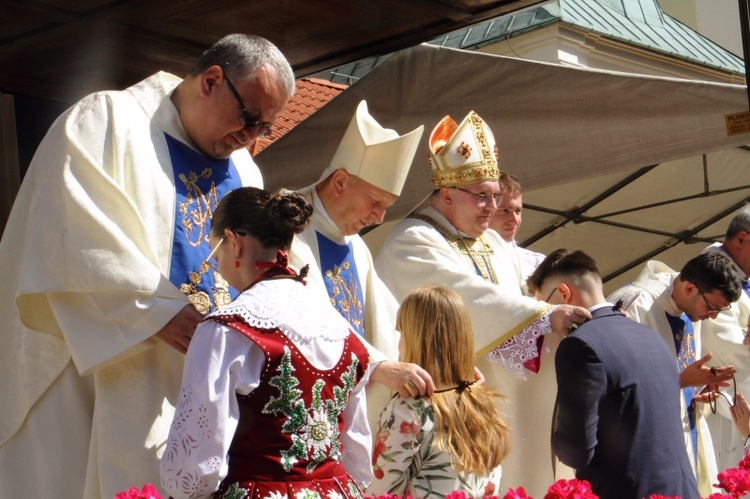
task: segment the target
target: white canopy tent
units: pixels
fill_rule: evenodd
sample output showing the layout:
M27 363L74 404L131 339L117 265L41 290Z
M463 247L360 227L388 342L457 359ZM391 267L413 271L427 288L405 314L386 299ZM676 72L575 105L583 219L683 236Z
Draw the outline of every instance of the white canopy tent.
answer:
M710 83L572 68L421 44L392 56L257 157L268 188L298 188L314 183L329 162L359 101L366 98L371 114L383 125L404 133L424 123L426 130L401 197L389 211L388 220L401 218L431 191L426 141L433 126L447 113L459 121L473 109L492 127L500 149L501 169L517 174L523 183L525 210L519 242L530 241L530 248L546 253L558 247L585 250L597 259L603 276L610 278L608 290L632 278L642 262L652 256L677 268L701 250L706 240L720 238L732 214L750 198L750 135L728 136L724 115L749 109L745 86ZM367 234L375 252L386 226ZM686 246L682 241L704 243Z

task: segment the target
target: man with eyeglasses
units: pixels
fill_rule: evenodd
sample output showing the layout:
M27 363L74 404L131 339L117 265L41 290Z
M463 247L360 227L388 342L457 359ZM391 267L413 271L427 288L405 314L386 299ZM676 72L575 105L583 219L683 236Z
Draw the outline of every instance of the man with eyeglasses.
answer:
M509 487L524 486L530 495L541 496L554 480L549 451L549 435L555 392L554 367L541 352L555 349L561 335L548 335L551 331L566 335L572 327L591 316L584 308L569 305L551 306L522 294L518 270L505 244L496 232L487 230L501 199L496 143L489 126L473 110L458 124L448 115L434 128L429 141L429 152L434 190L428 201L396 225L383 244L376 259L376 270L399 302L415 288L434 285L448 286L460 294L472 317L479 368L490 383L509 399L502 411L511 429L511 453L503 463L503 485Z
M680 377L683 431L689 458L698 482L699 491L703 497L713 494L712 484L716 482L717 468L711 435L700 405L693 400L701 391L714 391L720 386L728 386L736 371L732 365L711 367L706 364L712 357L712 353L701 344L702 335L701 328L706 319L714 318L738 299L741 292L741 278L731 261L725 256L714 253L705 253L688 261L678 274L662 262L650 261L633 282L617 290L607 298L611 303L620 300L626 303L634 299L626 312L632 319L658 332L672 350L680 372Z
M594 493L602 499L645 498L655 495L698 499L697 486L682 439L679 375L670 349L654 331L626 318L618 308L604 299L602 282L596 262L584 252L559 249L552 252L529 277L529 287L536 296L552 304L576 304L587 308L593 317L561 341L555 356L558 407L552 438L554 450L562 462L576 469L576 477L590 481Z
M125 90L94 93L74 105L52 125L30 165L0 244L4 266L0 305L3 321L0 363L0 497L102 498L144 483L159 484L159 462L178 395L185 352L198 322L206 312L230 299L227 283L201 263L209 252L208 235L211 212L225 192L243 185L263 186L261 175L245 148L268 130L294 92L294 74L280 50L263 38L231 34L207 50L184 80L162 71Z
M715 355L710 363L717 365L732 364L737 368L736 380L738 392L750 400L750 361L742 332L746 329L750 316L750 282L747 277L750 273L750 204L738 211L728 224L724 240L708 247L703 251L717 253L728 257L742 277L743 292L737 301L733 302L731 308L702 323L701 330L703 348ZM743 456L743 441L748 436L737 433L728 405L720 402L717 407L717 415L709 415L707 419L714 445L719 469L734 467Z

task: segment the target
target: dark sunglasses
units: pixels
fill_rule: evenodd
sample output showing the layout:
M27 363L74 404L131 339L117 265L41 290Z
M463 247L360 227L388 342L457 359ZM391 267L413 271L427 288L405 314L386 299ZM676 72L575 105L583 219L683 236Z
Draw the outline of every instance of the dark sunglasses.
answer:
M248 111L235 87L225 72L224 76L229 88L240 105L242 114L240 120L244 127L249 132L251 132L253 128L257 128L257 136L261 137L266 135L271 132L271 124L261 121L259 117L253 115Z

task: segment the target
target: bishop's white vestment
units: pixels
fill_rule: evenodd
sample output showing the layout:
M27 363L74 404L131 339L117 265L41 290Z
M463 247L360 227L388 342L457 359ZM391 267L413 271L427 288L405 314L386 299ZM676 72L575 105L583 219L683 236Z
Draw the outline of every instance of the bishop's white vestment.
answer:
M511 430L511 453L503 462L502 489L523 486L531 496L542 498L554 480L550 442L550 433L556 390L554 355L559 339L556 335L545 335L550 331L549 314L553 307L522 294L519 271L508 246L494 230L488 230L477 240L460 233L435 208L427 207L396 225L383 244L376 260L376 270L399 302L409 293L419 287L441 285L456 291L467 305L472 321L479 367L489 385L506 397L499 407ZM531 373L523 365L536 359L541 361L539 373ZM538 344L544 338L542 359L538 359Z
M261 186L261 175L246 150L236 152L231 159L216 160L200 155L186 133L169 97L181 79L160 72L126 90L91 94L69 109L52 126L37 151L18 194L0 245L0 258L3 262L0 310L4 323L0 337L0 476L0 497L104 498L131 487L159 483L159 462L179 392L184 355L152 336L191 301L203 312L230 300L227 283L199 263L207 256L210 214L223 193L242 184Z

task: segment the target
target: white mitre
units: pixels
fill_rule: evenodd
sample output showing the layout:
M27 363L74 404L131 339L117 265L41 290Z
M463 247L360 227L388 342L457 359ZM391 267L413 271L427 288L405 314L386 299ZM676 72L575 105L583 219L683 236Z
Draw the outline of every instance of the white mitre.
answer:
M330 164L324 171L319 180L319 183L337 170L342 169L372 185L397 196L400 195L424 129L423 125L402 136L394 130L381 127L375 119L369 114L366 101L362 100L359 104L351 121Z

